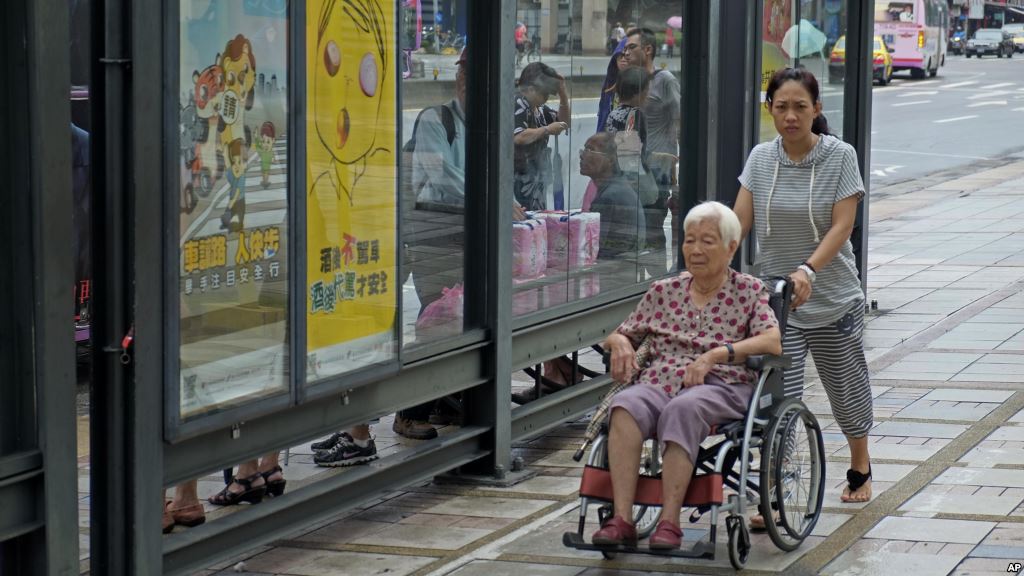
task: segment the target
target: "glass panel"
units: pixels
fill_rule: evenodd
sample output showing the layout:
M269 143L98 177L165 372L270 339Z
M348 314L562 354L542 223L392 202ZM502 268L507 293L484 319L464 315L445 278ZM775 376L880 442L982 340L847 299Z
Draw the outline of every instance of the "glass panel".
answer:
M180 137L180 337L181 418L186 419L288 391L287 306L288 251L287 240L288 190L288 4L285 0L261 2L218 2L210 0L181 0L180 7L179 101Z
M466 84L469 80L464 63L473 47L464 50L466 30L457 15L463 3L443 5L404 0L402 4L402 37L406 43L402 51L402 135L401 174L403 253L403 325L405 346L414 346L463 333L464 301L462 295L465 261Z
M764 4L761 85L761 104L765 103L767 86L775 71L788 67L802 67L812 72L819 84L819 97L823 105L822 113L827 120L830 132L842 139L845 64L846 60L847 0L818 0L799 2L788 0L766 0ZM770 141L778 136L772 117L766 106L760 106L760 142Z
M312 0L306 4L307 114L306 138L307 166L307 286L305 295L307 320L307 382L395 359L395 324L399 290L396 257L397 194L396 187L398 148L396 141L396 78L398 38L394 3L382 0Z
M516 37L518 83L515 110L515 199L531 211L531 220L514 225L513 244L515 293L512 312L520 315L664 276L673 263L671 197L676 190L679 149L680 78L681 60L679 51L682 3L677 0L661 0L641 3L600 0L573 0L565 3L520 1ZM627 34L639 27L644 33ZM566 78L564 93L559 79Z

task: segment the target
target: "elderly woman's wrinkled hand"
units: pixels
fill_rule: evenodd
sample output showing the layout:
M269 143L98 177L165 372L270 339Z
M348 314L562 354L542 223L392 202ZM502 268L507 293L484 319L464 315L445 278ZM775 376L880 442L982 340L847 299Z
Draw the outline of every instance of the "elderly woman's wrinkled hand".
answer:
M791 306L794 310L806 302L810 298L812 290L811 282L806 273L802 270L798 270L789 276L793 284L793 296Z
M687 388L704 384L705 377L711 370L715 364L706 354L702 354L692 363L686 367L683 378L683 385Z
M636 353L629 339L619 334L613 334L607 339L606 343L610 349L611 357L611 374L614 381L622 383L629 383L639 368L636 358Z

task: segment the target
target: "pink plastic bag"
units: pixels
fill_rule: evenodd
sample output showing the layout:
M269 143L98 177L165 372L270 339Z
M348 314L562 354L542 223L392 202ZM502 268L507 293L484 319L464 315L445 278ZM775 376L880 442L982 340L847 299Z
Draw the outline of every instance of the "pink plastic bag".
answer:
M464 304L463 285L459 283L450 288L443 288L441 297L428 305L416 321L416 330L428 332L433 336L446 336L462 334L463 328Z

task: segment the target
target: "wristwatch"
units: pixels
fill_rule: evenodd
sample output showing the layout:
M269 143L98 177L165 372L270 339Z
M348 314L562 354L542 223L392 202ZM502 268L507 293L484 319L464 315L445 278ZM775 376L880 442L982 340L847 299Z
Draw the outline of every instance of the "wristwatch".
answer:
M809 281L813 284L815 280L816 276L816 272L814 270L810 265L805 262L800 265L797 269L804 271L808 277Z

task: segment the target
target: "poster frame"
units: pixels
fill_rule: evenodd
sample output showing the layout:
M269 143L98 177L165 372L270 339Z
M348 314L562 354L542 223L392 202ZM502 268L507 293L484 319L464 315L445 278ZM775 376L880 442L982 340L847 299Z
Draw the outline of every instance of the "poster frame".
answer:
M178 295L180 275L178 261L180 230L177 224L177 199L180 192L180 171L176 169L178 128L179 69L180 65L181 0L162 3L163 29L163 64L164 91L161 105L164 133L170 137L163 142L162 215L163 254L164 350L164 440L172 444L214 430L229 428L239 431L246 420L280 411L294 404L296 399L294 375L295 327L291 323L294 319L294 245L289 246L287 319L285 348L288 352L286 388L278 393L185 420L180 415L180 305ZM289 82L287 112L288 134L292 134L296 113L293 100L295 79L291 73L297 55L294 49L296 21L295 17L299 7L305 8L305 1L288 0L288 50ZM287 239L292 242L296 233L294 201L295 197L295 162L291 156L295 146L291 136L288 143L287 185L288 227Z

